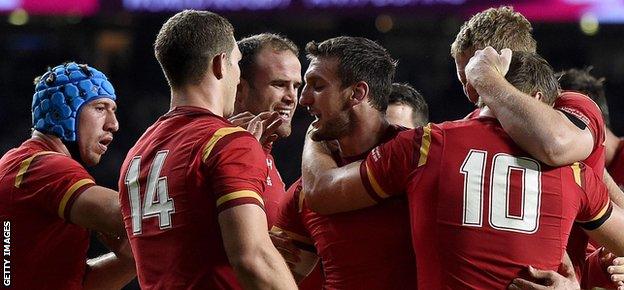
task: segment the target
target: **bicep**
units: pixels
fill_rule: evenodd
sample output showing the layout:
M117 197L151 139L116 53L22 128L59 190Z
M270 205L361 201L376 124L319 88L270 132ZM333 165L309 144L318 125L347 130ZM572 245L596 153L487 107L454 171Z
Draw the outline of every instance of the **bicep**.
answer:
M101 232L118 236L123 236L126 234L121 216L118 195L116 191L100 186L91 186L79 195L74 202L70 211L70 221L75 224Z
M605 221L598 227L592 230L585 229L589 236L600 244L604 246L617 256L621 256L624 255L624 230L624 211L617 206L613 205L611 213Z
M250 252L259 245L271 243L269 238L267 222L265 213L263 209L257 205L253 204L243 204L223 210L219 213L218 218L222 236L224 247L230 261L236 258L242 254Z

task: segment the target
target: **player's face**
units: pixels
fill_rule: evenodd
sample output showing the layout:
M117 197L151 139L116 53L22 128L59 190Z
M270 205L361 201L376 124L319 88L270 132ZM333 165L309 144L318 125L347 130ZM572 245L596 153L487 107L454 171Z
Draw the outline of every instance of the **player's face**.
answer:
M386 118L389 123L401 126L408 128L415 128L412 117L414 112L411 106L400 103L395 104L389 104L386 113Z
M249 111L255 115L264 111L278 112L283 121L276 133L281 137L286 137L290 135L291 131L291 122L298 102L297 97L298 90L302 83L301 76L301 65L296 55L289 50L281 51L275 51L271 48L267 48L262 50L257 54L254 69L253 79L241 82L240 86L245 86L238 91L236 107L236 112Z
M106 98L101 98L92 101L84 105L80 110L78 128L78 137L77 141L81 159L88 166L92 166L98 164L102 155L107 151L108 145L113 141L113 133L119 129L119 124L115 115L116 105L113 100Z
M456 56L455 60L458 80L462 83L464 93L468 98L471 102L476 103L478 100L478 95L472 86L469 85L465 74L465 68L474 53L470 50Z
M312 122L311 138L316 141L331 140L338 139L344 136L349 132L350 122L350 108L347 103L349 97L349 93L353 93L350 87L343 88L342 83L337 73L338 65L338 61L334 58L315 58L311 62L305 75L305 79L306 83L301 94L300 104L307 107L310 114L314 116L316 120Z
M227 59L227 63L226 86L226 102L224 108L224 116L229 116L233 113L234 109L234 104L236 96L236 89L240 81L240 69L238 63L242 57L241 53L238 48L238 45L234 44L230 55Z

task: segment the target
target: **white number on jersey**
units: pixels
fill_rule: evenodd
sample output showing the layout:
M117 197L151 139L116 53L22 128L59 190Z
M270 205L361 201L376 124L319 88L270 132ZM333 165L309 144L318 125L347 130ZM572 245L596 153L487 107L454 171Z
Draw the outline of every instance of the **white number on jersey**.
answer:
M128 191L131 210L133 235L137 235L142 233L142 220L152 217L158 217L160 229L171 228L171 215L174 211L174 202L168 195L167 177L160 177L161 170L169 150L158 151L155 156L147 178L147 183L144 196L143 207L141 207L139 177L141 162L141 156L135 156L131 162L126 175L125 182Z
M499 230L526 233L534 233L538 230L541 194L541 173L540 164L533 159L522 157L516 157L502 153L494 155L491 168L489 193L490 197L489 208L489 223L491 227ZM463 226L481 227L483 216L484 176L488 152L474 149L469 152L460 169L460 173L464 175L464 183ZM509 213L510 187L510 176L512 171L516 171L522 175L521 212L519 216L515 216Z

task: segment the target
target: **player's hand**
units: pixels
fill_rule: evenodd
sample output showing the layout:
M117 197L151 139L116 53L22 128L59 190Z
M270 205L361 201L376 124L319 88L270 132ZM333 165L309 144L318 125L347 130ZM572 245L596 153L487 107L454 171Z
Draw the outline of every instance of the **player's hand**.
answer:
M580 289L580 285L576 278L573 266L567 254L559 268L559 273L551 270L539 270L529 266L528 270L531 277L540 282L540 284L536 283L520 278L515 278L507 288L511 290L525 289L544 290L576 290Z
M300 254L300 249L294 245L291 238L286 234L281 231L277 230L272 230L269 232L271 240L276 248L284 258L291 271L295 268L295 264L297 264L301 260L299 256Z
M504 78L509 69L512 56L512 51L506 48L501 50L500 55L496 50L489 46L482 50L477 50L471 58L465 68L465 72L467 81L467 93L472 101L475 96L472 95L477 93L481 87L487 85L495 78Z
M612 260L612 265L607 268L607 272L611 275L611 279L618 288L616 289L620 290L624 290L624 257L617 257Z
M260 143L264 147L275 141L279 137L275 133L277 129L281 126L283 120L282 120L277 112L264 112L259 114L249 121L247 129Z
M233 125L242 127L243 128L247 128L247 127L249 123L256 115L253 114L248 111L246 111L233 116L232 116L228 118L228 121L232 123Z
M111 235L100 233L98 231L97 235L98 239L117 256L118 259L129 261L134 261L134 259L129 241L126 237L119 237Z

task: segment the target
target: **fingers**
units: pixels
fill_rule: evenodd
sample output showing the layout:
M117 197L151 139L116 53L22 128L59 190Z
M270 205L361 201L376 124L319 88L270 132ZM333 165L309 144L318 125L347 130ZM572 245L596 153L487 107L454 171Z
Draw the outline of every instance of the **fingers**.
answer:
M498 57L498 62L496 66L502 75L505 76L508 72L512 57L512 52L509 48L505 48L501 50L501 54Z
M546 287L529 281L521 278L517 278L512 281L512 282L508 287L507 289L514 290L526 289L545 290L548 288Z
M542 270L536 269L531 266L528 267L528 268L530 276L537 279L545 279L552 280L555 275L555 273L554 271L546 270Z
M246 112L240 113L229 118L228 119L233 125L237 126L246 127L249 121L255 117L255 115L247 111Z
M611 280L617 284L618 286L624 286L624 257L620 257L613 259L612 264L612 266L607 267L607 272L612 275L611 276Z

